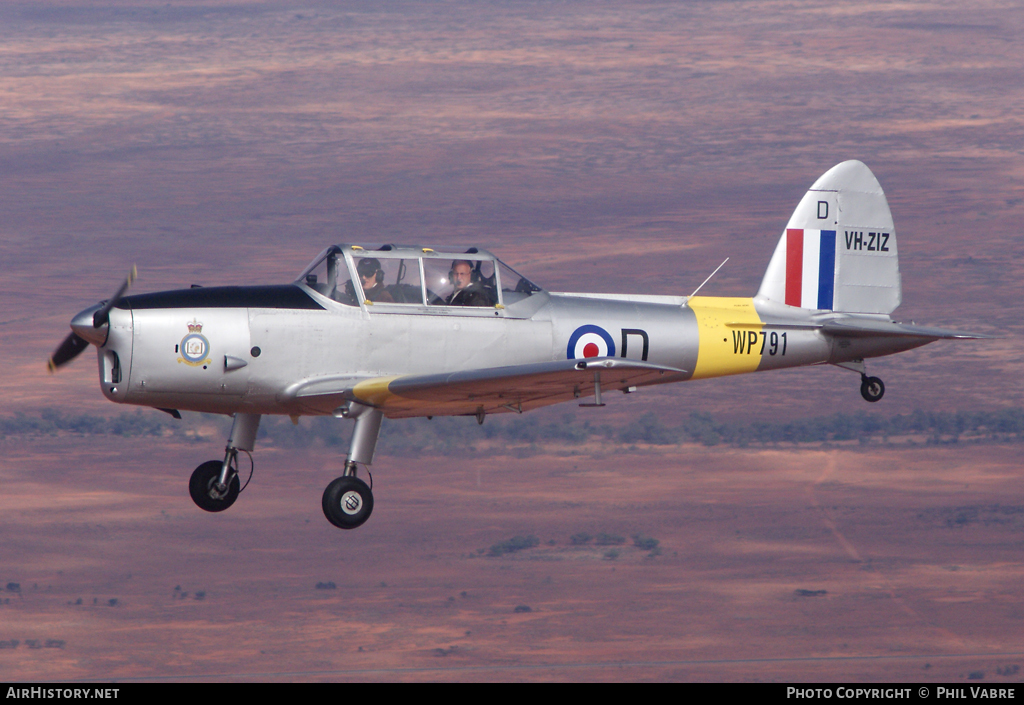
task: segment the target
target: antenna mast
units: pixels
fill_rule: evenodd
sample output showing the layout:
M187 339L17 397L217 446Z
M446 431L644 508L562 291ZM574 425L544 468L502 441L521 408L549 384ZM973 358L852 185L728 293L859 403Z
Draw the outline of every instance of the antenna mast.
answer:
M697 288L688 298L691 298L696 295L699 290L720 270L729 259L729 257L727 257Z

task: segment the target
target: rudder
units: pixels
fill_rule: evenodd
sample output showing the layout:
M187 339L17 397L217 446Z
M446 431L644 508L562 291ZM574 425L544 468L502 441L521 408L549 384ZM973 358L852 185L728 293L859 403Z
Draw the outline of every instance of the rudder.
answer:
M855 159L837 165L820 177L807 192L794 212L771 259L757 295L758 299L804 308L863 313L891 313L901 302L901 282L893 220L882 188L867 166Z

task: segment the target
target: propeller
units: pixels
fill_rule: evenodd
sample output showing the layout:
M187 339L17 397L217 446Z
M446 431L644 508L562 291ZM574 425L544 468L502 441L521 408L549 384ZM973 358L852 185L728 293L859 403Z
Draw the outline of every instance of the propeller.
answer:
M85 340L72 331L51 356L47 364L48 370L51 374L59 367L69 362L80 354L90 344Z
M62 342L48 360L47 367L51 374L58 368L68 363L84 351L90 343L100 346L104 344L107 336L105 331L99 331L109 323L109 312L120 300L137 277L137 268L133 265L128 275L112 298L107 301L85 310L74 317L71 322L72 331Z

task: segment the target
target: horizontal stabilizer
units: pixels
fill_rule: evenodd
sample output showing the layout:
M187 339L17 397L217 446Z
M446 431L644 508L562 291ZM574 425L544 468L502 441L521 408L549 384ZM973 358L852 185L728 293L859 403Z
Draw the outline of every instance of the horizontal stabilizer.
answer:
M821 327L822 331L831 335L841 337L875 337L880 336L903 337L914 337L936 339L987 339L993 337L988 335L957 331L941 328L921 326L886 321L857 319L843 319L825 322Z
M937 339L990 339L994 336L933 327L920 326L883 320L860 318L840 318L821 322L771 321L763 323L764 330L817 330L839 337L913 337ZM748 329L752 325L748 322L730 322L725 324L728 328Z

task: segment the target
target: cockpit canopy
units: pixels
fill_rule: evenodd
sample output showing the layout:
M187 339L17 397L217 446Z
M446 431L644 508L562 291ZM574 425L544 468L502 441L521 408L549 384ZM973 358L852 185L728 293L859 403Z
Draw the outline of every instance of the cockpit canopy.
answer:
M541 289L487 252L473 247L466 251L387 245L371 251L358 246L335 245L326 249L302 273L296 283L309 288L343 305L358 306L362 304L429 307L448 306L503 307L525 299Z

